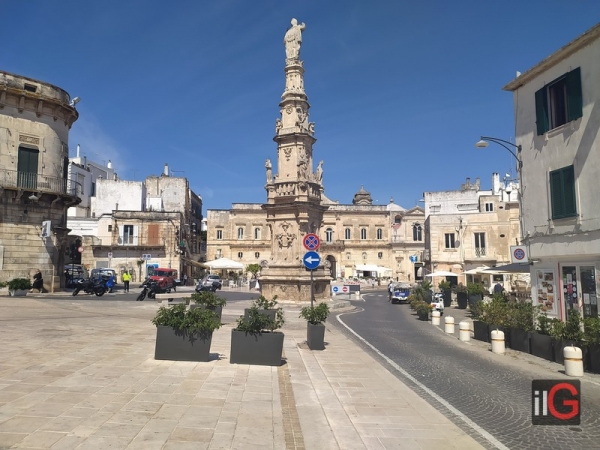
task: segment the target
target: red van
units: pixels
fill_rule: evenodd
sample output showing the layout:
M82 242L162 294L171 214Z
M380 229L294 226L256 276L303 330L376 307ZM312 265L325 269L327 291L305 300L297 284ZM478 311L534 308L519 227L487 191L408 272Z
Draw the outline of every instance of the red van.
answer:
M164 288L171 288L174 292L176 289L176 284L175 280L178 279L178 274L177 270L169 268L158 268L148 267L148 278L154 281L158 282L159 285Z

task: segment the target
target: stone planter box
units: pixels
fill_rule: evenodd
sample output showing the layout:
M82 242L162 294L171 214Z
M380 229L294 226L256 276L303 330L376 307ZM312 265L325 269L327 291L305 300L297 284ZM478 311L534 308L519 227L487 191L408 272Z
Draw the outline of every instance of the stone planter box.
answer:
M588 367L590 372L596 373L600 373L600 344L588 344L588 359L589 365Z
M526 353L531 353L531 346L530 342L531 336L531 332L522 330L517 328L510 328L511 342L511 349L519 351Z
M232 329L231 340L230 363L273 366L280 366L283 348L284 334L280 332L276 332L248 333Z
M457 299L458 309L465 309L467 308L468 300L468 294L463 292L458 292L457 295Z
M468 303L471 304L477 303L478 301L482 301L483 297L483 295L481 294L469 294L468 297Z
M474 333L474 339L479 340L485 342L490 342L490 328L488 324L480 321L473 321Z
M15 290L9 290L9 295L13 297L22 297L26 296L28 292L27 290L17 289Z
M452 300L451 294L451 290L444 290L443 293L443 297L444 307L447 308L451 306Z
M210 358L210 348L212 337L212 333L203 334L197 333L192 334L166 326L157 326L157 333L155 349L155 360L191 361L208 362Z
M312 350L325 350L324 344L325 324L315 324L307 323L307 341L308 347Z
M554 361L554 352L552 343L552 339L550 336L532 332L530 338L531 354L538 357L545 359L549 361Z

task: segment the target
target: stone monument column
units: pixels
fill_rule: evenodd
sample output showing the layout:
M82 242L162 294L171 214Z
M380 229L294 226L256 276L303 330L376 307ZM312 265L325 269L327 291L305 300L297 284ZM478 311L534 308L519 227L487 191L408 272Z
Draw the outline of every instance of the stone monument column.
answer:
M310 302L310 272L305 269L301 258L307 250L303 247L303 238L308 233L315 233L319 235L323 220L323 214L327 207L321 204L322 184L322 168L320 164L315 174L313 170L314 123L309 122L309 105L307 96L304 90L304 70L300 55L302 32L306 27L304 23L299 25L296 19L292 19L290 29L285 33L284 42L286 52L285 69L285 87L279 104L281 117L276 119L276 133L274 140L278 145L277 160L277 174L272 177L267 166L267 203L262 205L267 214L267 222L271 230L272 242L271 258L268 262L268 266L261 271L260 283L263 295L269 298L276 295L282 300L290 300L302 302ZM329 298L330 275L322 265L313 271L315 299Z

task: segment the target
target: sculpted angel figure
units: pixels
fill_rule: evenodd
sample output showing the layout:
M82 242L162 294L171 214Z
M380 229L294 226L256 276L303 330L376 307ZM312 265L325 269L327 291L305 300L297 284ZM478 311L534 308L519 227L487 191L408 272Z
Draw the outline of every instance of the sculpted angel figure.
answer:
M302 40L302 32L306 27L304 23L298 25L297 21L294 17L291 21L291 27L286 33L284 37L284 41L286 52L286 59L299 59L300 48Z
M318 165L316 170L315 175L316 181L320 183L322 182L323 172L322 166L323 164L323 160L321 160Z

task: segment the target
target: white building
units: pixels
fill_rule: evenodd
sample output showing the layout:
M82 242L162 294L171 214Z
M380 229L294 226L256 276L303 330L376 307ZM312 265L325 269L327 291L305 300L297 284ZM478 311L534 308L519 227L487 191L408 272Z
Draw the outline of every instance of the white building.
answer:
M600 138L598 134L600 122L600 110L595 106L600 100L600 23L504 86L505 90L513 92L517 143L521 146L523 197L523 228L529 260L532 264L531 273L534 301L542 305L549 314L565 319L570 309L582 311L584 316L598 316L597 296L600 286L600 202L596 188L600 174Z

